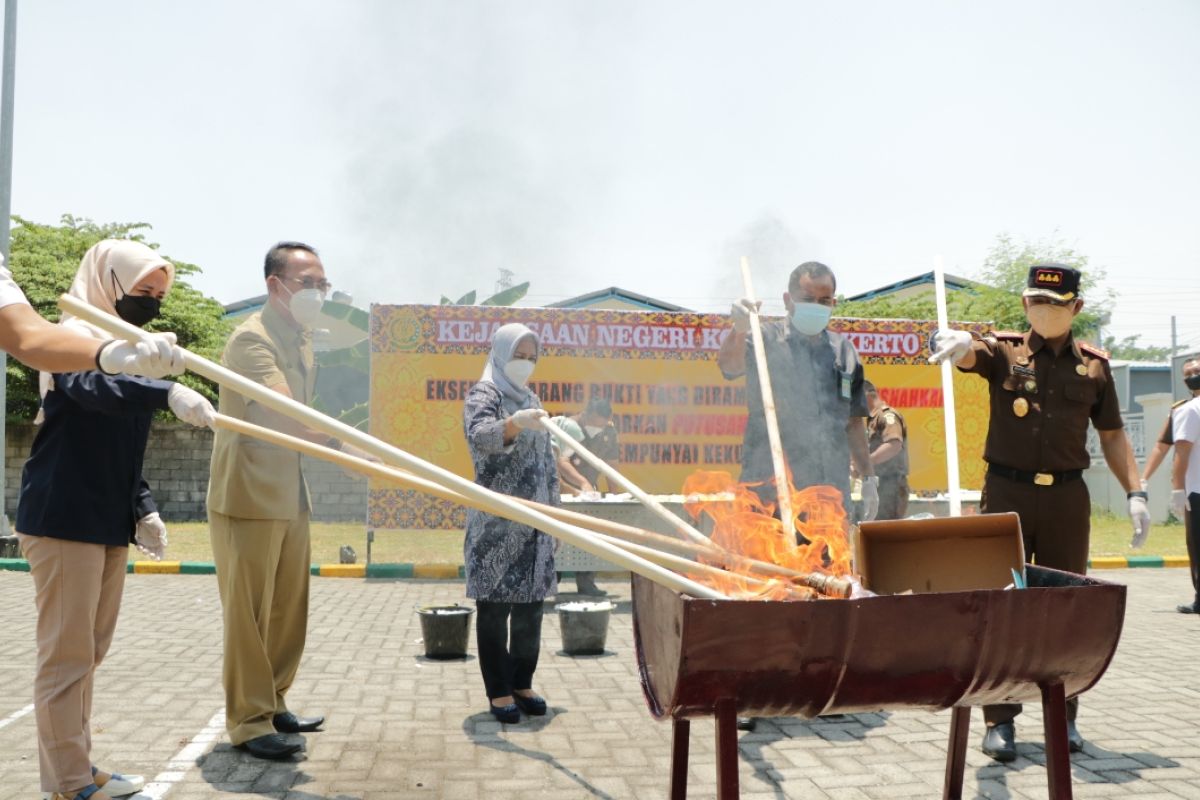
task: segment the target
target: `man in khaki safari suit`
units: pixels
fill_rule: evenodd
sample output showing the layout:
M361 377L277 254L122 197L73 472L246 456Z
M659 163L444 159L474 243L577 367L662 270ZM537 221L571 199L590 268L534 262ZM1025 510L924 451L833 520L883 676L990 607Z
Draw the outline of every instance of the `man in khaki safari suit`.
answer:
M233 744L259 758L288 759L302 746L280 734L318 731L324 717L299 717L288 710L285 697L297 672L305 644L308 609L310 562L310 500L298 453L220 429L214 439L207 506L224 622L224 665L227 729ZM241 375L300 402L311 404L315 381L311 331L330 287L315 249L298 242L282 242L268 252L264 268L269 298L263 310L248 317L233 333L223 353L223 364ZM223 387L220 391L220 413L319 443L340 447L334 440Z

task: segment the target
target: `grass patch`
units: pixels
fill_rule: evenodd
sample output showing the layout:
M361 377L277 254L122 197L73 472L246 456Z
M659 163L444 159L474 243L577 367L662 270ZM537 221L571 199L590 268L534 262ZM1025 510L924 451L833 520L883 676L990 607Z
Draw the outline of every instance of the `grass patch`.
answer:
M377 532L372 547L372 563L462 564L463 531L419 530ZM1139 551L1130 550L1131 527L1128 519L1107 514L1095 514L1091 524L1091 553L1092 557L1115 556L1187 556L1183 525L1177 523L1154 525L1145 546ZM366 527L360 523L313 523L311 527L312 545L312 562L316 564L335 564L339 562L339 548L346 543L355 549L359 563L366 563ZM168 560L211 562L212 558L207 522L181 522L168 524L170 544L166 556ZM143 560L144 556L131 546L130 561Z
M411 530L403 531L377 532L372 547L372 563L407 563L420 564L439 563L462 564L463 531ZM349 544L356 551L358 563L366 563L367 539L365 526L360 523L311 523L312 564L339 564L339 547ZM167 560L212 562L213 558L207 522L177 522L168 524L169 545L165 556ZM145 560L145 556L135 548L130 547L130 561Z

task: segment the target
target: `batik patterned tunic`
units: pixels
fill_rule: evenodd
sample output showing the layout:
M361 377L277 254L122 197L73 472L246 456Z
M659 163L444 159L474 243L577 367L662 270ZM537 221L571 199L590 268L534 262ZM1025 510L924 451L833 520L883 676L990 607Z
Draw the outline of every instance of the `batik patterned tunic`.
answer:
M551 536L519 523L473 509L468 511L464 551L467 597L483 601L522 603L541 601L550 593L555 581L554 553L555 541ZM559 482L549 434L543 431L522 430L511 445L504 445L505 414L502 409L502 393L492 382L483 381L475 385L468 394L464 410L464 429L478 484L503 494L551 505L560 505Z

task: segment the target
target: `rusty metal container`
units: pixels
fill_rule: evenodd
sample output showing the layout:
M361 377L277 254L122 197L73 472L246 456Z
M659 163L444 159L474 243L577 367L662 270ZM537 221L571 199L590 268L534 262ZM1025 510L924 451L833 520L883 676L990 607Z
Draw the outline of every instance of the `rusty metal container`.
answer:
M1029 565L1026 590L967 589L812 602L714 601L683 596L635 575L633 579L634 635L643 691L653 716L676 720L676 756L684 757L679 779L686 781L686 719L716 714L718 721L718 784L721 798L736 797L736 716L811 716L902 708L954 709L945 797L960 797L970 706L1041 699L1047 710L1047 743L1053 797L1071 796L1065 737L1065 698L1084 692L1100 679L1117 648L1124 616L1126 587ZM891 523L883 537L893 544L907 537L915 552L940 550L935 541L969 518ZM921 563L903 555L904 548L883 547L893 555L891 573L907 572L899 584L918 591L940 581L922 572L970 571L966 564L936 559ZM1001 522L983 516L972 533L991 560L997 547L978 531L1014 525L1017 543L1021 534L1012 514ZM875 565L876 586L892 581L885 560ZM995 582L999 566L981 566L982 580Z

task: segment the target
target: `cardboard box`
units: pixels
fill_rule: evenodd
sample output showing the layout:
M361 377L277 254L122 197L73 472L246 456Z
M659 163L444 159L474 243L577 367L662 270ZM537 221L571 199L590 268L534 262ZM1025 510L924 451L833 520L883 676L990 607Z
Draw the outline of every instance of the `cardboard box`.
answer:
M861 523L855 538L856 569L862 576L864 587L878 594L946 592L1003 588L1013 582L1011 569L1024 573L1025 557L1019 519L1015 512L961 517L868 522Z

